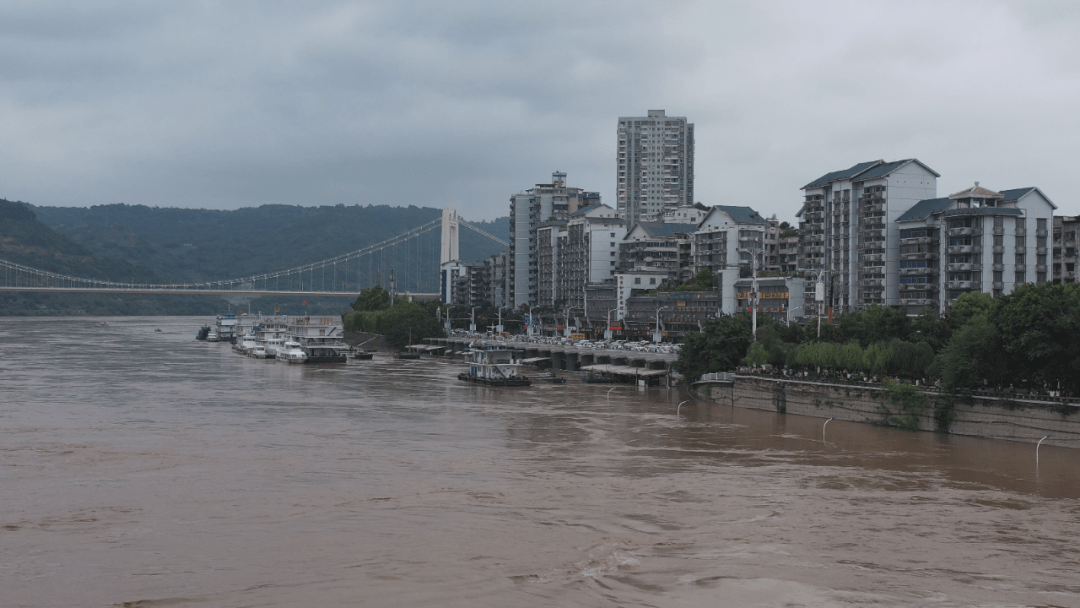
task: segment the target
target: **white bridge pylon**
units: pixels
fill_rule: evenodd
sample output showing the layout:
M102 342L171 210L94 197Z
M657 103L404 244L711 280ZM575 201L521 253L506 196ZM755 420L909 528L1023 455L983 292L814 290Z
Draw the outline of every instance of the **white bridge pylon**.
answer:
M398 247L412 248L409 243L441 226L440 264L448 260L457 260L459 256L459 228L464 226L505 247L508 243L470 224L460 217L457 210L443 209L441 217L386 240L351 252L316 262L283 270L231 279L200 282L159 284L124 282L79 277L38 269L0 258L0 292L47 292L100 293L104 292L219 295L227 292L251 295L265 294L314 295L354 295L361 288L354 279L350 285L354 290L344 289L345 283L339 279L338 264L344 265L342 276L349 275L349 261L355 262L354 269L359 267L359 261L363 259L371 260L374 254L383 252L391 253ZM293 287L291 279L299 284L299 288ZM439 270L433 270L429 276L435 276ZM314 287L321 282L320 290ZM328 282L331 288L324 288Z
M448 262L459 259L459 224L460 220L456 209L444 208L442 211L442 222L440 267Z

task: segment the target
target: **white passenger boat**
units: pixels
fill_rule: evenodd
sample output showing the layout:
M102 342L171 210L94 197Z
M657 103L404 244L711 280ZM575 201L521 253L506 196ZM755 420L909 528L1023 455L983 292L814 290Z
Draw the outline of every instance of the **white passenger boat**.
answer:
M522 362L514 357L514 351L499 345L474 345L471 350L466 353L466 361L469 365L469 370L458 375L459 379L466 381L494 386L528 386L532 384L529 378L518 373Z
M261 359L271 358L263 344L256 343L251 350L246 354L250 357Z
M301 364L307 362L307 354L300 347L299 343L294 341L289 340L284 343L284 348L276 356L276 360L285 362Z

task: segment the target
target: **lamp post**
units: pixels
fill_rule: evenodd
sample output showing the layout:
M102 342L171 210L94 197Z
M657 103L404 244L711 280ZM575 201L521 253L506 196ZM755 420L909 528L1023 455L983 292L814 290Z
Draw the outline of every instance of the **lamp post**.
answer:
M527 337L531 337L533 334L533 326L531 310L531 305L527 303L522 304L527 307L528 315L528 319L526 327L526 333Z
M656 327L653 336L653 342L657 343L661 342L660 321L660 311L667 308L667 306L662 306L657 309L656 314Z
M799 309L803 309L804 307L800 305L792 308L788 308L787 313L787 325L790 326L790 324L793 320L793 315L794 311Z
M610 321L610 317L612 312L616 312L618 310L617 308L608 310L607 315L607 319L605 328L604 339L609 340L613 337L611 327Z
M481 307L472 307L471 311L470 322L470 332L476 332L475 315L475 310Z
M752 332L753 340L756 341L757 315L757 310L759 302L757 275L757 259L760 254L763 262L764 249L756 247L752 248L740 249L741 252L749 253L751 257L752 277L752 290L749 302L751 306L752 316Z

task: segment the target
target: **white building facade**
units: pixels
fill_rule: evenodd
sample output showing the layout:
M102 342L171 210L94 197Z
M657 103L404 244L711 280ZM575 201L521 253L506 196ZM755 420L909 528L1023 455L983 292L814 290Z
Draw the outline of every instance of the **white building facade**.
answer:
M842 313L874 305L899 306L900 230L896 220L920 201L936 197L937 173L915 158L891 162L879 160L860 163L848 169L829 173L803 187L804 201L799 213L801 247L799 258L807 280L808 300L812 300L816 284L823 283L825 300L817 303L817 314L825 314L827 307Z

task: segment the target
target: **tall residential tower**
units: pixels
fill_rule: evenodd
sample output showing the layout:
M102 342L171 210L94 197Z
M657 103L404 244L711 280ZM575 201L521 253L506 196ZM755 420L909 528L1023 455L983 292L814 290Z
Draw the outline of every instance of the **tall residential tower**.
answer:
M639 221L660 222L665 212L693 204L694 162L694 125L684 117L668 117L664 110L648 110L648 117L620 117L618 124L617 171L617 209L625 219L628 229Z

